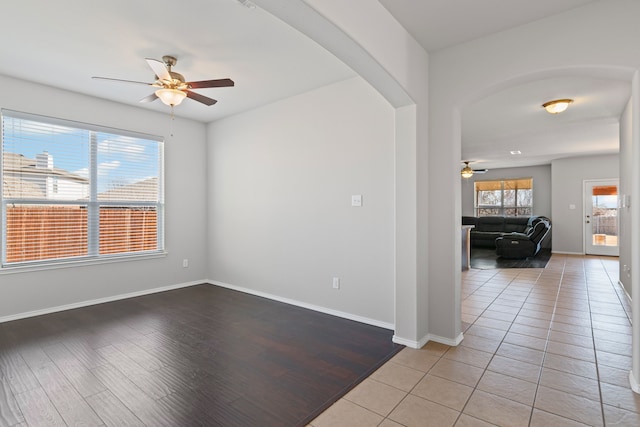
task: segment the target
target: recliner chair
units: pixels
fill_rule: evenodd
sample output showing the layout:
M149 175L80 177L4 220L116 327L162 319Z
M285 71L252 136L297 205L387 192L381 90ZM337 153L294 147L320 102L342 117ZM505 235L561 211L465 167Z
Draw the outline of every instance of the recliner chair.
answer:
M521 233L516 232L504 234L496 239L496 252L499 257L516 259L534 256L540 251L542 242L549 232L551 228L550 220L546 217L536 216L529 219L525 232Z

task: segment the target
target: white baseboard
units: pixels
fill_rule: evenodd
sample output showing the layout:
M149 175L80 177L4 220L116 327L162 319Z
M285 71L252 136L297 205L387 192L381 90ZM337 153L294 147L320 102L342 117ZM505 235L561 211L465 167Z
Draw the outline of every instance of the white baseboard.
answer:
M68 310L125 299L151 294L198 285L206 283L206 281L198 281L190 282L139 291L107 297L59 306L38 310L30 311L2 317L0 317L0 323L6 322L53 313Z
M552 249L551 253L554 254L573 255L582 256L586 254L583 252L576 252L558 251L553 251Z
M419 349L423 347L429 340L428 336L426 336L421 339L417 341L404 338L394 335L392 341L397 344L403 345L410 348Z
M332 309L303 302L251 289L212 280L207 280L203 282L213 285L261 297L280 302L300 307L346 319L386 329L393 330L396 328L393 324L376 320Z
M215 285L234 290L289 304L358 322L368 324L390 330L394 330L394 325L390 323L382 322L372 319L298 301L228 284L209 280L201 280L196 281L161 287L117 295L58 306L0 317L0 323L23 319L62 311L69 310L115 301L151 294L183 288L203 284L208 284Z
M617 283L620 287L626 296L629 303L631 303L632 300L631 297L624 286L624 284L619 280L618 279Z
M452 339L436 335L430 334L417 341L411 340L394 335L393 342L399 344L404 345L411 348L419 349L425 346L429 341L433 341L439 343L451 346L457 346L462 342L463 338L463 334L461 333L454 339Z
M640 384L636 381L632 371L630 371L629 376L630 385L632 389L635 393L640 394Z
M463 340L463 333L461 333L454 339L452 339L435 335L431 334L429 336L429 340L437 342L443 344L451 346L458 346Z

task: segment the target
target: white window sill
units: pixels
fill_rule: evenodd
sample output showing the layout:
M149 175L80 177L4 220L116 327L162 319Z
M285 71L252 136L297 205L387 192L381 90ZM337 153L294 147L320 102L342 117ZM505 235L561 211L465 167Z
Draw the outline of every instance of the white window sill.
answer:
M0 275L6 274L30 272L57 269L80 267L105 264L144 260L149 259L163 258L167 256L169 252L163 251L162 252L144 253L146 254L119 256L113 256L101 258L77 259L66 261L45 262L15 265L7 266L0 268Z

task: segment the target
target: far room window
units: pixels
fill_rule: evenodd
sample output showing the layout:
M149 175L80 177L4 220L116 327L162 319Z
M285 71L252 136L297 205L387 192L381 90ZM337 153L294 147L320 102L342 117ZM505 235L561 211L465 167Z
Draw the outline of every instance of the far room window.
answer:
M532 178L520 178L516 179L510 179L486 181L475 181L475 212L476 216L528 216L532 215L533 194L533 187Z
M7 267L68 261L92 260L164 252L163 235L163 143L160 137L6 110L2 110L2 142L0 146L2 179L0 196L2 204L2 266Z

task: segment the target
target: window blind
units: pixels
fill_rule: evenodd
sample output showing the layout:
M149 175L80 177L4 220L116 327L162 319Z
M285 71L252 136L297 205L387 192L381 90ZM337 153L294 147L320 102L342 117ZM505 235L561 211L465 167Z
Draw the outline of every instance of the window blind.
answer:
M490 181L475 181L475 187L476 191L487 191L502 190L504 184L504 189L532 189L533 185L532 178L520 178L518 179L492 180Z
M163 250L163 143L161 138L137 133L6 110L2 110L2 254L2 266L74 259L93 259L108 256L122 256Z
M475 193L475 210L476 216L527 216L532 214L533 192L533 178L518 178L516 179L510 179L483 181L477 181L474 183Z

